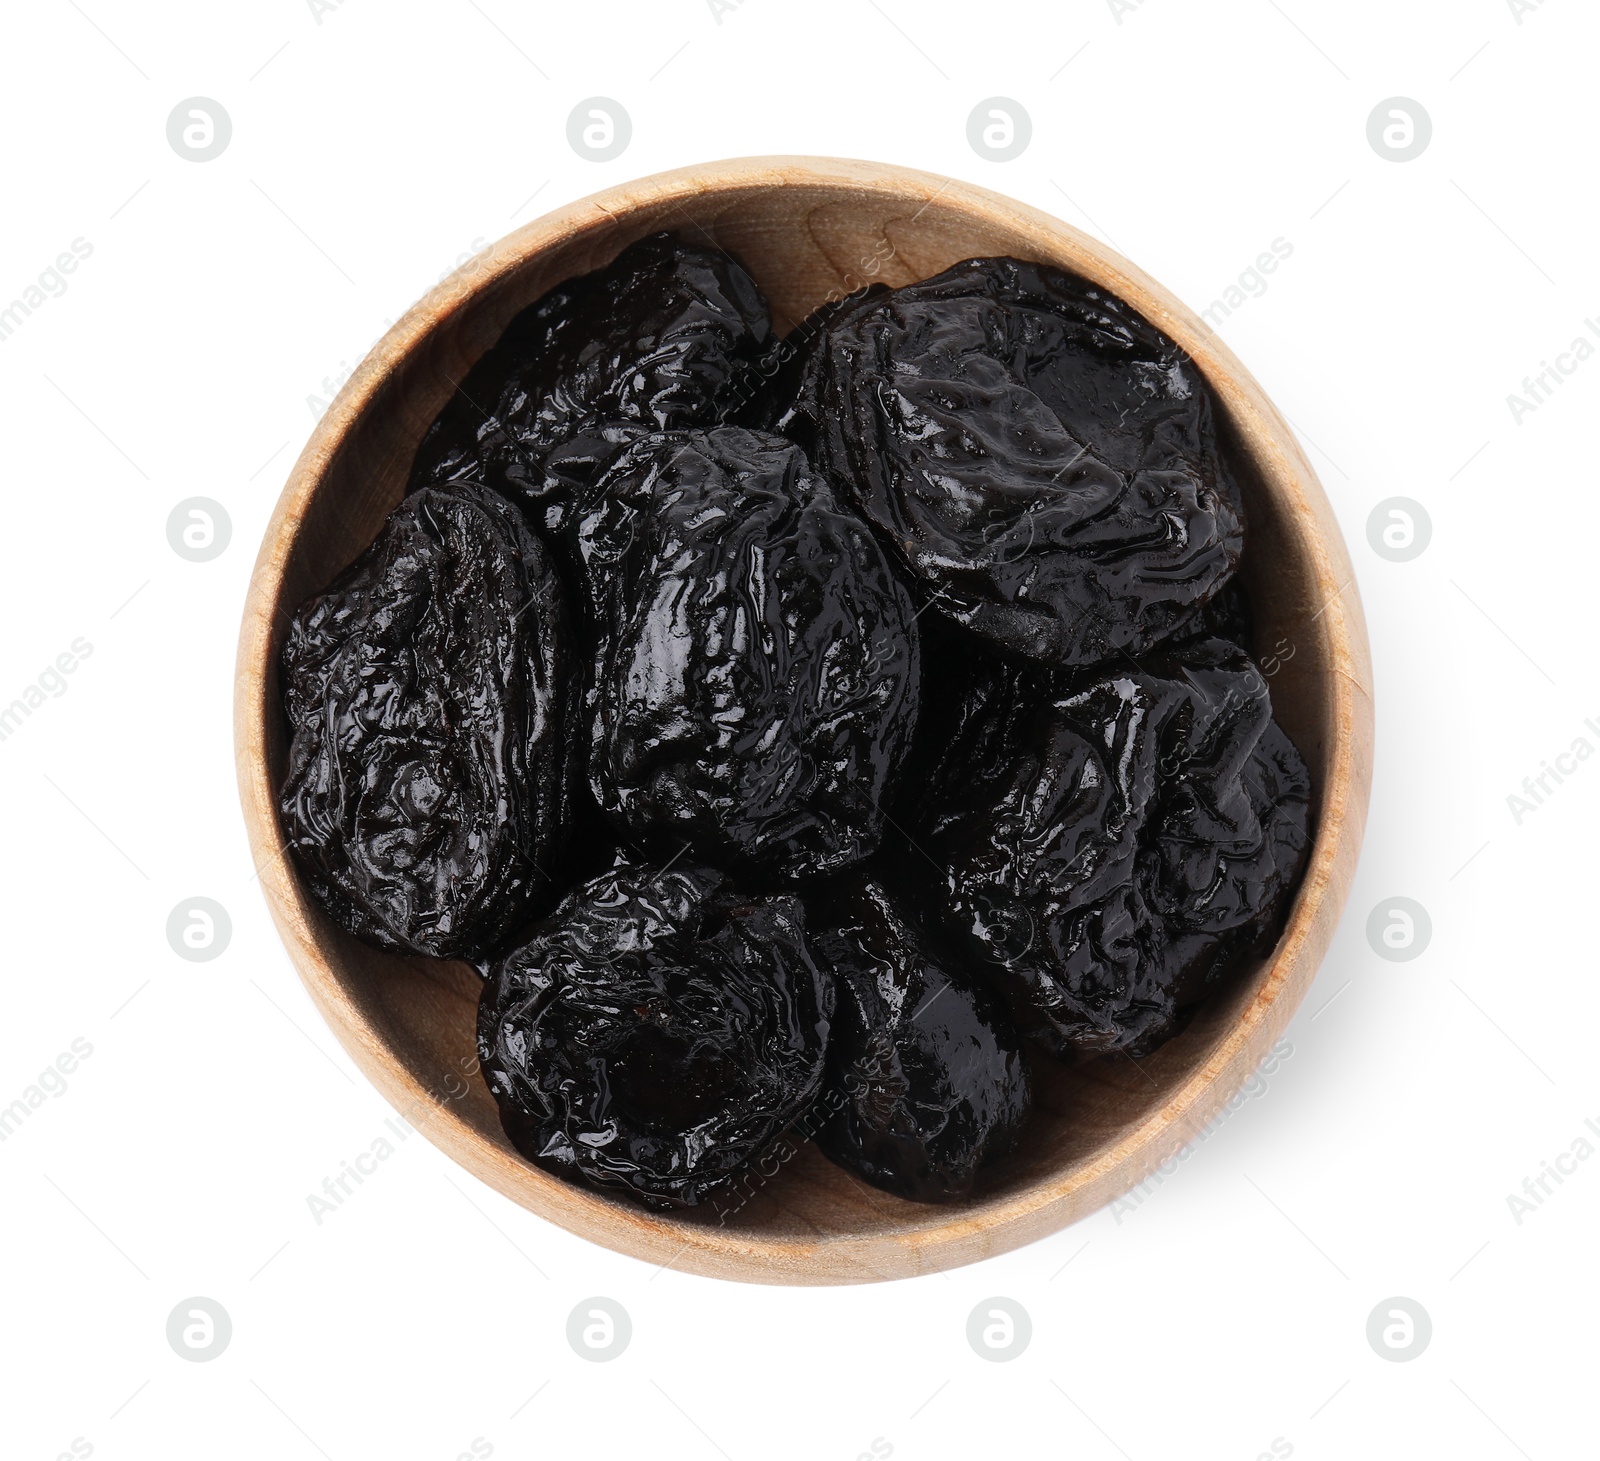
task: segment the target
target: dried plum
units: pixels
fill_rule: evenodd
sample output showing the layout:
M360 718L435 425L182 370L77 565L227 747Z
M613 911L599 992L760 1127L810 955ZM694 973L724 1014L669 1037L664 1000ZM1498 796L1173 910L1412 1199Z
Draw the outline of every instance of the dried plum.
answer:
M874 283L849 293L834 295L813 310L781 340L776 340L769 347L761 368L770 382L768 390L760 395L753 389L749 392L756 414L740 423L781 432L779 421L789 419L813 358L834 321L859 308L866 302L879 300L890 292L886 285Z
M1032 1105L1030 1082L1021 1040L1002 1002L929 931L915 924L881 883L867 879L812 910L811 940L818 964L835 977L837 1004L821 1108L831 1113L816 1135L823 1153L873 1185L914 1201L953 1201L968 1195L981 1168L1011 1149Z
M515 506L480 485L462 483L413 493L392 512L374 544L324 593L304 603L290 626L283 654L284 702L293 737L280 802L286 839L314 895L342 927L382 946L450 957L477 957L497 948L547 899L569 835L581 697L578 668L560 588L549 555Z
M1199 638L1222 638L1246 648L1252 647L1255 637L1254 617L1248 596L1236 575L1211 599L1173 628L1167 647L1175 646L1186 639Z
M1272 719L1266 683L1241 648L1208 638L1152 654L1140 663L1082 672L1035 714L1017 759L1003 779L947 816L940 834L952 917L973 941L1010 997L1024 1032L1058 1054L1117 1050L1142 1055L1176 1031L1181 1013L1211 989L1234 960L1278 928L1308 844L1310 778L1298 752Z
M598 485L577 532L600 638L589 699L594 725L590 783L601 809L634 840L675 849L687 840L698 856L755 875L814 878L870 856L882 833L884 799L912 738L917 710L920 660L914 610L873 535L811 470L800 450L780 437L735 428L654 436L627 450Z
M479 1059L510 1141L526 1156L560 1174L623 1192L654 1208L695 1205L732 1184L810 1107L822 1086L834 984L814 963L804 936L804 909L793 896L741 899L721 872L679 865L668 870L621 866L582 886L492 971L480 997Z
M854 503L943 611L1011 651L1050 662L1085 665L1151 648L1218 591L1237 565L1244 538L1240 492L1218 447L1209 388L1187 354L1128 305L1075 275L1014 259L972 259L929 279L834 310L807 356L795 404L778 423Z
M422 442L413 467L412 485L475 478L524 501L550 530L562 529L576 497L625 444L643 432L715 425L761 407L751 399L751 368L767 345L770 329L768 306L749 275L723 252L660 234L633 244L606 267L559 285L513 319L496 345L473 367Z
M918 618L923 643L922 698L916 733L901 781L902 791L892 811L895 826L914 844L907 851L926 868L929 857L925 844L938 844L952 823L970 814L966 809L983 804L1012 771L1036 712L1052 697L1056 678L1035 662L1013 660L995 653L992 644L928 611Z

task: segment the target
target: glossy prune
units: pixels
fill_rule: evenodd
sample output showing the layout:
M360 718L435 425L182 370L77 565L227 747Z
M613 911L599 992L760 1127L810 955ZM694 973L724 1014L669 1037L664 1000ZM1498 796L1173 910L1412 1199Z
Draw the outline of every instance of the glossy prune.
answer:
M1175 627L1165 647L1172 648L1189 639L1206 638L1220 638L1242 646L1250 646L1255 637L1255 620L1248 596L1236 575L1226 583L1220 592Z
M770 368L770 389L763 395L750 394L766 413L744 423L781 432L792 415L803 384L813 367L813 358L833 323L868 302L879 300L890 292L882 283L873 283L850 293L831 297L808 314L781 340L774 340L763 360Z
M999 656L988 642L930 611L918 617L923 645L922 697L918 725L892 815L921 871L943 876L926 847L940 843L952 823L970 814L965 809L981 804L1011 773L1035 714L1053 695L1055 678L1039 664Z
M374 544L324 593L304 603L290 624L282 660L285 708L293 737L280 802L286 840L313 894L343 928L380 946L471 959L493 951L550 897L570 831L581 683L563 599L550 557L517 508L483 486L462 483L413 493L391 513Z
M794 897L741 898L721 872L680 864L667 870L622 865L579 888L492 972L481 994L478 1030L480 1062L509 1138L522 1154L562 1175L623 1192L655 1208L692 1206L729 1187L809 1108L822 1086L834 988L808 952L803 906Z
M733 428L653 436L629 449L598 484L577 531L600 641L590 691L593 732L590 785L602 810L632 840L673 852L686 840L698 856L754 876L804 878L834 871L871 855L883 831L882 804L909 745L917 713L920 660L914 610L873 535L811 470L799 448L776 436Z
M480 480L524 502L544 528L561 531L578 496L627 443L645 432L714 425L762 408L751 397L752 367L767 345L771 327L766 302L746 272L723 252L660 234L634 244L599 270L561 284L513 318L498 343L473 367L422 442L413 467L412 486L463 478Z
M1002 1002L929 930L917 925L882 884L868 879L810 909L811 942L818 963L835 978L837 999L826 1083L819 1108L830 1113L816 1135L823 1153L875 1186L913 1201L953 1201L968 1195L981 1168L1011 1149L1031 1107L1030 1079L1020 1037Z
M1238 564L1244 538L1240 492L1217 446L1210 389L1188 355L1126 304L1080 278L1039 264L993 258L969 260L925 281L869 297L831 314L807 355L795 403L778 423L855 504L940 610L1011 651L1051 663L1086 665L1153 647L1219 590Z
M946 891L954 923L968 935L1009 997L1024 1032L1056 1053L1116 1051L1145 1054L1177 1030L1182 1013L1215 985L1232 962L1278 928L1308 846L1310 779L1298 752L1273 721L1266 683L1243 650L1220 639L1201 639L1151 655L1138 665L1108 666L1073 677L1034 714L1016 759L999 783L943 813L938 850L946 860Z

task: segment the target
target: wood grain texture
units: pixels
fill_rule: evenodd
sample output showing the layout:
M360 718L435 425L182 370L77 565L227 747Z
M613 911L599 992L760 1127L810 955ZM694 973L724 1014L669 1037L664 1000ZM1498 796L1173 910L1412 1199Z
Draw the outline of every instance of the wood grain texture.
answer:
M1371 671L1364 622L1345 546L1314 472L1282 418L1230 351L1181 302L1103 245L1048 215L985 190L929 174L865 162L785 157L726 161L646 178L558 210L500 241L434 289L385 336L342 389L295 465L264 539L244 613L236 680L236 758L242 802L260 882L284 942L314 1001L353 1059L391 1103L455 1161L523 1206L589 1239L655 1264L748 1282L826 1284L900 1278L964 1264L1015 1248L1082 1218L1135 1185L1195 1137L1262 1060L1303 998L1332 936L1353 876L1365 822L1372 754ZM805 1146L754 1179L744 1205L722 1217L655 1214L557 1180L524 1161L506 1141L474 1060L477 978L466 966L385 954L344 935L309 900L283 847L274 800L286 753L276 667L287 617L371 541L402 488L417 442L460 378L517 311L560 281L604 264L634 240L664 228L723 247L747 267L767 294L782 333L824 300L874 281L911 283L971 256L1006 254L1067 267L1116 292L1185 347L1215 387L1243 463L1250 534L1243 572L1257 613L1257 654L1276 648L1279 666L1269 680L1277 716L1305 756L1315 781L1314 838L1308 869L1277 949L1210 1002L1182 1035L1139 1063L1118 1056L1073 1067L1039 1061L1038 1110L1021 1151L993 1169L975 1197L954 1207L911 1204L867 1187Z

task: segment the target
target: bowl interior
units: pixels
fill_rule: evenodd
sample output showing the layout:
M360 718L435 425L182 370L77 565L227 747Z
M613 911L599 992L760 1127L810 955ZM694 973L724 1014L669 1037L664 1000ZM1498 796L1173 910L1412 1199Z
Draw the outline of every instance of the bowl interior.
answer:
M562 1183L525 1162L503 1137L493 1102L474 1070L477 977L467 966L384 954L342 933L303 893L288 860L278 855L262 879L296 962L338 1035L393 1102L457 1159L526 1206L609 1245L658 1261L729 1276L806 1281L893 1276L968 1260L1024 1241L1094 1209L1194 1135L1280 1032L1312 972L1279 967L1291 943L1307 941L1334 859L1324 800L1351 716L1338 702L1349 596L1330 615L1327 590L1344 557L1305 495L1321 497L1299 453L1250 380L1190 313L1125 263L1064 225L985 193L914 173L842 166L714 172L626 190L563 211L504 240L428 296L384 341L349 385L295 471L257 573L263 628L256 641L260 696L241 707L242 746L257 737L259 765L245 766L248 810L277 848L270 794L283 777L285 749L276 659L289 614L365 547L400 496L415 446L455 384L516 312L558 282L606 263L631 242L664 228L723 249L743 263L767 295L782 334L822 302L877 280L896 285L922 279L972 255L1009 254L1071 268L1120 293L1186 346L1217 389L1242 472L1250 533L1243 573L1257 617L1255 652L1267 668L1276 715L1309 763L1316 790L1313 863L1278 955L1245 969L1171 1042L1143 1061L1114 1056L1070 1066L1037 1059L1037 1112L1020 1151L991 1169L976 1196L954 1208L910 1204L866 1186L799 1142L719 1210L662 1216Z

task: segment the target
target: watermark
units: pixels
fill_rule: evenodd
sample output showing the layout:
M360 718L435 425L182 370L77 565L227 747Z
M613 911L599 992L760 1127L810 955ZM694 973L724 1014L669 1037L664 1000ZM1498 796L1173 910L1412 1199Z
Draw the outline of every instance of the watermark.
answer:
M231 1319L225 1308L215 1300L200 1295L183 1300L173 1309L166 1322L166 1332L169 1345L179 1357L192 1362L201 1363L216 1359L225 1351L231 1341L232 1331Z
M854 1461L884 1461L894 1454L894 1445L884 1437L875 1437L870 1444L870 1449L860 1452Z
M232 128L231 119L225 108L213 99L196 96L179 102L169 115L166 125L166 134L173 151L184 160L198 163L212 161L223 153L231 142Z
M189 562L198 563L214 560L225 551L231 540L231 520L225 508L213 499L196 497L180 501L171 511L166 522L166 537L173 551Z
M452 284L460 295L466 295L475 284L478 276L498 267L501 259L498 247L489 250L486 240L480 236L473 239L470 245L439 273L435 285ZM306 396L305 403L313 420L320 420L330 407L333 400L355 372L357 366L342 358L338 370L323 377L320 383L320 394L313 392ZM392 318L386 317L378 334L373 337L359 359L364 359L373 352L397 322Z
M460 1451L454 1461L483 1461L494 1454L494 1445L484 1437L480 1436L473 1439L468 1450Z
M1136 13L1147 0L1107 0L1110 11L1118 26L1124 24L1124 17Z
M1523 377L1521 393L1511 392L1506 398L1514 423L1520 427L1527 416L1534 413L1553 398L1558 390L1596 353L1596 346L1586 337L1579 335L1574 338L1566 350L1557 354L1554 361L1541 360L1541 372ZM1582 327L1600 339L1600 321L1592 317L1582 321Z
M1374 152L1384 160L1397 163L1409 162L1421 156L1431 142L1432 132L1431 118L1425 108L1415 100L1401 96L1381 101L1370 114L1366 126L1368 140Z
M747 0L706 0L712 16L719 27L723 22L721 17L725 14L734 14Z
M309 393L305 399L308 410L314 420L320 420L331 406L334 399L358 367L341 358L338 371L323 377L320 383L321 394ZM366 358L378 345L396 321L386 318L381 332L373 338L361 358ZM447 272L443 278L449 280L452 272Z
M1037 935L1036 924L1032 913L1024 903L1006 901L998 894L983 890L973 900L973 933L1004 962L1013 963L1023 958L1033 946Z
M315 1226L319 1227L353 1195L352 1185L359 1187L379 1170L379 1166L395 1154L398 1144L406 1142L413 1129L402 1117L387 1117L384 1124L396 1138L392 1143L387 1136L380 1135L371 1142L368 1148L351 1159L341 1161L338 1171L324 1179L321 1185L321 1194L307 1194L306 1203Z
M1595 754L1595 745L1585 736L1581 735L1573 739L1568 749L1541 761L1541 771L1523 779L1520 795L1516 793L1508 794L1506 802L1515 825L1520 826L1525 817L1540 808L1568 778L1574 775L1584 762ZM1600 740L1600 726L1593 718L1585 720L1584 727Z
M400 1116L401 1121L409 1128L413 1127L413 1116L429 1104L445 1106L470 1094L475 1087L470 1083L480 1073L480 1067L477 1055L473 1054L459 1057L456 1063L462 1073L459 1077L453 1072L445 1078L443 1093L431 1088L421 1097L415 1098Z
M1008 162L1020 156L1028 147L1032 133L1031 117L1021 103L1007 97L995 96L979 102L970 113L966 125L966 134L972 150L981 158L995 162Z
M579 102L570 113L566 125L566 135L572 149L580 158L595 162L611 161L623 154L631 139L631 119L624 106L610 98L595 96Z
M1281 236L1273 240L1269 248L1260 252L1252 263L1240 272L1236 280L1222 291L1219 297L1201 312L1201 317L1214 331L1228 318L1251 300L1265 294L1269 288L1270 278L1295 251L1292 242Z
M1274 1438L1269 1449L1259 1453L1255 1461L1283 1461L1294 1454L1294 1447L1284 1436Z
M74 239L68 249L58 254L54 262L41 271L34 282L28 285L0 311L0 340L9 339L21 325L52 298L58 298L68 291L67 277L76 272L80 264L94 253L94 245L82 236Z
M1379 1302L1367 1319L1366 1330L1369 1345L1381 1358L1393 1362L1407 1362L1420 1356L1428 1346L1432 1333L1431 1319L1425 1308L1413 1299L1397 1296Z
M618 1358L627 1348L632 1336L631 1318L625 1308L615 1300L604 1297L592 1297L577 1304L567 1318L566 1332L569 1345L580 1358L593 1362L605 1362Z
M1262 655L1259 664L1249 659L1238 683L1230 685L1215 710L1214 723L1226 717L1235 709L1242 709L1251 701L1266 701L1270 710L1270 689L1268 683L1297 653L1297 646L1281 634L1272 649ZM1158 774L1167 779L1182 774L1196 753L1188 740L1179 740L1163 752L1157 762Z
M498 267L501 261L498 247L490 248L481 236L473 239L470 245L438 274L436 286L448 284L460 295L465 295L475 286L479 277ZM313 420L320 420L332 404L333 400L355 372L357 366L342 358L338 370L323 377L318 390L305 396L305 404ZM359 359L365 359L381 342L397 321L386 317L378 334L373 337Z
M1294 1054L1294 1046L1286 1039L1280 1039L1270 1049L1240 1087L1187 1144L1157 1165L1153 1171L1134 1187L1113 1201L1111 1211L1115 1224L1120 1226L1124 1217L1136 1211L1171 1177L1177 1174L1183 1164L1244 1105L1267 1092L1269 1078Z
M1524 17L1529 15L1536 14L1543 5L1546 0L1507 0L1510 11L1519 28L1525 23Z
M227 948L231 939L231 919L226 909L216 900L205 897L193 897L180 902L171 910L166 923L166 935L169 945L178 956L189 962L208 962L220 956Z
M397 1146L381 1134L352 1161L342 1162L338 1173L323 1180L321 1197L314 1193L306 1196L307 1206L317 1227L353 1194L352 1183L357 1187L378 1170L378 1164L393 1154ZM409 1103L404 1111L385 1119L385 1126L394 1134L397 1142L404 1142L415 1129L415 1119L429 1106L446 1106L470 1094L474 1088L472 1082L480 1070L478 1056L474 1053L458 1058L440 1087L432 1087Z
M860 258L855 267L844 272L840 287L834 289L783 339L774 341L756 361L742 367L734 380L730 381L729 396L731 409L743 411L765 390L768 383L784 365L798 356L821 332L817 317L824 309L862 299L897 253L894 243L885 236L874 242L869 252Z
M308 7L313 18L319 27L323 24L323 16L337 13L346 0L307 0Z
M757 1192L780 1173L789 1162L802 1151L820 1129L857 1097L869 1093L873 1085L895 1069L896 1053L892 1039L880 1034L872 1038L868 1049L828 1085L811 1107L793 1122L786 1132L712 1201L719 1226L724 1226L753 1199Z
M579 545L585 564L610 566L620 564L632 547L636 537L638 510L615 495L607 494L600 499L595 508L584 517L579 536Z
M480 236L473 239L467 249L457 256L451 264L441 271L436 282L442 284L453 276L459 276L468 280L484 263L493 261L480 260L479 256L488 246L488 241Z
M83 1461L94 1454L94 1445L86 1438L81 1436L73 1439L70 1445L70 1449L59 1453L55 1461Z
M22 692L7 705L0 707L0 742L7 740L17 732L25 722L51 698L61 698L69 687L68 676L76 672L83 662L94 654L94 645L81 635L72 641L68 648L57 655Z
M473 239L467 250L456 257L438 277L437 287L447 287L453 297L464 297L478 287L480 279L497 270L514 255L514 247L505 240L497 240L492 247L482 236ZM393 320L385 321L385 330L393 326Z
M1595 1155L1596 1147L1590 1136L1600 1139L1600 1123L1593 1117L1584 1120L1589 1134L1581 1134L1570 1143L1568 1149L1541 1163L1539 1172L1524 1179L1520 1195L1514 1193L1506 1195L1506 1203L1515 1226L1521 1226L1527 1217L1539 1209L1552 1194L1552 1183L1558 1188L1567 1178L1576 1174L1580 1164Z
M966 1331L969 1345L980 1358L993 1362L1007 1362L1020 1356L1028 1348L1032 1333L1031 1319L1026 1309L1015 1300L1004 1297L991 1297L978 1304L967 1318Z
M1420 556L1431 542L1431 517L1421 503L1409 498L1395 497L1383 500L1372 509L1367 522L1367 538L1372 549L1381 557L1392 562L1408 562Z
M321 396L314 392L307 395L305 404L314 420L320 420L332 404L332 400L354 372L355 367L350 365L346 360L341 360L339 372L324 377L320 383ZM376 346L377 338L372 343Z
M68 1078L76 1073L82 1061L89 1059L94 1054L94 1046L85 1036L73 1039L68 1049L61 1052L8 1106L0 1107L0 1143L10 1139L35 1112L47 1104L48 1099L63 1096L68 1088Z
M1396 896L1382 900L1372 909L1367 921L1366 930L1369 946L1381 957L1390 962L1408 962L1420 956L1431 942L1431 919L1424 906L1412 898Z

